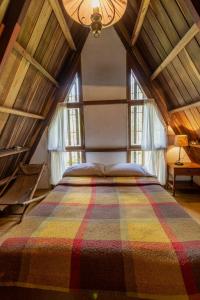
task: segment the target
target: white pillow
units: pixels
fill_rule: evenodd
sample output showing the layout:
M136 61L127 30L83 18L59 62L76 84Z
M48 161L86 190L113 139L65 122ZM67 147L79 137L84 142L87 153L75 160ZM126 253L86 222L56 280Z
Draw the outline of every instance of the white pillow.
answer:
M150 176L150 174L148 174L142 166L134 163L116 163L118 164L114 164L106 166L105 167L105 176Z
M71 166L66 169L63 175L63 177L76 176L104 176L104 166L103 164L95 163L82 163L80 164L76 164Z

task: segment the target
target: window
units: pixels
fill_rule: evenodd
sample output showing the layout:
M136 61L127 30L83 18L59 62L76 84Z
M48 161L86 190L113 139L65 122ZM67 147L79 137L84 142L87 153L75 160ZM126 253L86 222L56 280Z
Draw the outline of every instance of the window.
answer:
M63 103L58 106L51 123L49 127L48 138L48 149L51 154L51 183L54 185L58 183L62 176L67 166L85 161L84 143L83 118L83 108L80 94L81 87L80 87L78 75L76 75L73 82L70 90Z
M132 70L130 71L129 88L129 94L130 98L129 105L129 140L128 161L131 162L137 163L139 164L143 164L143 153L141 150L142 127L143 121L143 109L144 99L147 99L138 82Z
M78 74L76 74L70 90L67 96L66 97L64 102L67 103L67 145L66 149L67 153L66 158L67 162L66 163L67 165L71 165L77 163L79 163L85 161L83 137L83 131L82 127L83 123L83 113L81 99L80 94L80 89L81 89L79 81Z
M146 99L146 95L145 94L142 90L132 70L131 71L130 77L130 81L131 93L130 91L131 100L141 100Z

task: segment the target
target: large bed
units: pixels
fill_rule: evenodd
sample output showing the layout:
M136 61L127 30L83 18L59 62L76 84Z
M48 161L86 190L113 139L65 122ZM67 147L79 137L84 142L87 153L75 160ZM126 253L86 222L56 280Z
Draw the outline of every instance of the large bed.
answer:
M0 299L46 299L50 300L55 299L96 299L100 300L127 299L148 299L171 300L200 299L200 227L181 207L167 191L159 185L154 177L65 177L41 203L31 209L21 224L17 224L2 234L0 241Z

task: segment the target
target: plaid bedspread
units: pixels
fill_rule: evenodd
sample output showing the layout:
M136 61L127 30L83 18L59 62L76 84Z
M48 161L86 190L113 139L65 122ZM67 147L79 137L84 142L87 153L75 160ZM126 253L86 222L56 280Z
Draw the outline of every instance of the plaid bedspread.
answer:
M82 182L76 178L65 178L42 202L29 211L21 224L16 225L3 234L0 239L0 286L16 286L25 288L56 291L66 293L66 299L136 299L182 300L189 299L200 300L200 227L153 178L108 178L106 186L105 178L101 180L96 178L82 178Z

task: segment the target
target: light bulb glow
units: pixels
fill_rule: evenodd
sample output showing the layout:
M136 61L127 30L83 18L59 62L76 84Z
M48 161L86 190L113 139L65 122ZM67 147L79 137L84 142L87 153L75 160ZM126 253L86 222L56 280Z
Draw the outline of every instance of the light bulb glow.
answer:
M100 1L98 0L91 0L91 5L93 9L100 8Z
M90 27L94 35L95 36L99 36L102 29L113 25L119 21L124 14L127 6L127 0L62 0L65 9L69 16L75 21L84 26Z

